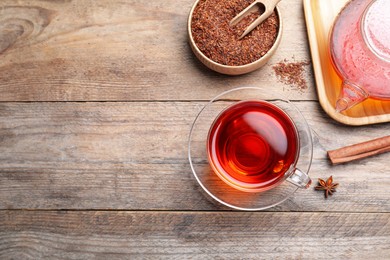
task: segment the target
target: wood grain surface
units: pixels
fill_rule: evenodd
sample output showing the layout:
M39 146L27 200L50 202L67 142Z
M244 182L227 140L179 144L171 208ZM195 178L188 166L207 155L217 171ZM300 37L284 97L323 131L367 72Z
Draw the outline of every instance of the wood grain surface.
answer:
M1 0L0 5L0 76L0 101L75 101L186 100L209 99L230 87L249 85L267 85L282 93L284 88L291 99L315 100L315 89L312 87L299 91L276 80L272 67L276 63L284 60L309 61L310 57L306 36L302 5L299 1L290 2L280 5L281 13L286 13L284 31L285 35L277 52L265 68L241 77L223 76L204 67L191 52L187 37L187 17L193 2L189 0L149 1L128 0L124 1L101 0L63 1L19 1L15 7L15 0ZM312 72L309 66L306 73L310 86L313 82Z
M279 7L285 24L281 45L266 66L252 73L238 77L224 76L206 69L193 55L187 41L187 16L194 1L186 0L148 1L136 0L1 0L0 5L0 259L190 259L274 259L360 259L364 258L385 259L390 258L390 154L384 154L351 163L331 166L325 151L387 135L390 123L354 127L343 125L330 118L322 109L317 98L302 4L301 0L280 1ZM248 213L230 210L210 200L193 177L187 156L188 137L192 122L208 100L223 91L246 85L263 87L290 99L302 112L312 130L314 151L310 176L314 179L313 187L298 192L285 202L265 212ZM280 62L308 62L304 69L305 89L286 84L276 76L273 67ZM327 199L313 188L317 178L326 178L331 175L340 185L335 194Z
M197 210L214 208L200 192L200 188L192 175L187 156L188 138L190 127L196 115L205 102L98 102L88 103L68 102L51 103L9 103L0 105L0 133L2 137L0 149L0 188L0 208L81 209L85 208L104 209L162 209ZM363 140L368 140L380 135L388 130L388 125L378 125L357 129L332 123L320 109L317 103L316 102L295 102L308 121L313 133L315 149L311 173L313 180L334 175L335 181L341 182L338 191L330 200L325 201L323 194L313 190L300 191L294 199L280 205L279 210L319 211L385 212L390 210L390 180L389 169L384 167L390 159L390 153L380 155L344 165L331 166L325 151Z
M37 211L31 212L14 211L0 213L0 257L13 259L28 258L73 259L88 258L123 259L121 258L143 259L147 258L180 259L186 258L205 259L225 258L234 259L269 259L278 258L301 259L360 259L365 255L375 255L375 259L386 259L390 253L390 218L389 213L360 214L356 213L290 213L286 212L270 213L259 212L255 213L229 212L210 213L206 212L82 212L71 212L61 211L53 212Z

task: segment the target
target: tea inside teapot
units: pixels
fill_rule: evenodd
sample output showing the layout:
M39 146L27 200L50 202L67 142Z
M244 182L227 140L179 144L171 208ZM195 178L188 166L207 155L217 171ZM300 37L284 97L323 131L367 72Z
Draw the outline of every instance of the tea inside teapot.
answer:
M331 31L330 40L330 51L333 64L336 70L343 80L341 92L335 105L336 111L340 112L350 108L369 97L376 99L390 100L390 16L387 14L390 9L390 0L352 0L347 5L340 13L335 22Z

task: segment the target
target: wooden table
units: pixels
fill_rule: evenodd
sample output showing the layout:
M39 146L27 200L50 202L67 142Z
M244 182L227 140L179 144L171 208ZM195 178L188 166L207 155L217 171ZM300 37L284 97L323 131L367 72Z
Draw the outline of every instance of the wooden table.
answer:
M390 257L390 153L351 163L333 166L328 161L325 151L389 134L389 123L357 127L343 125L328 117L319 105L311 66L306 66L307 90L282 83L271 67L280 62L311 61L301 0L281 1L280 6L285 27L281 45L267 65L256 72L236 77L223 76L207 69L194 57L187 42L186 26L187 16L193 2L188 0L144 1L134 0L56 0L19 1L1 0L0 8L0 259L65 258L69 259L96 258L106 259L183 258L253 258L334 259L359 258L384 259ZM297 192L295 196L278 206L263 212L243 212L230 210L209 200L193 178L187 157L187 141L190 127L196 115L209 99L223 91L244 85L262 86L289 97L300 109L311 127L314 141L314 156L310 174L314 180L332 175L340 185L338 191L328 199L312 188Z

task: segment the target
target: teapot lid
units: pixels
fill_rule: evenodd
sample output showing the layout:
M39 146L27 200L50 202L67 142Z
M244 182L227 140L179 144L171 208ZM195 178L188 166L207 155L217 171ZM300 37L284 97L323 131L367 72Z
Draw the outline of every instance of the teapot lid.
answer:
M390 0L374 0L367 8L364 13L362 19L362 27L361 27L364 37L366 43L373 53L381 59L387 62L390 62L390 17L389 13L390 7Z

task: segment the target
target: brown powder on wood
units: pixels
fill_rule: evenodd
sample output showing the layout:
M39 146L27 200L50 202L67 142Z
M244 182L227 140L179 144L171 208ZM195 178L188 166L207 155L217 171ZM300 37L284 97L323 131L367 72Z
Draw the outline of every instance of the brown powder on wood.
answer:
M267 53L274 43L278 32L279 21L276 11L267 19L246 36L239 40L239 38L247 26L253 22L258 17L260 13L254 13L247 16L239 23L235 26L231 27L229 23L236 15L252 3L254 0L200 0L193 13L191 24L191 32L195 43L202 53L215 62L226 65L235 66L243 65L254 62L259 59Z
M281 82L288 85L291 85L301 90L307 89L307 82L305 78L304 79L304 74L305 66L309 65L310 63L306 61L298 62L288 62L285 60L284 62L280 62L273 66L273 69L279 80Z

